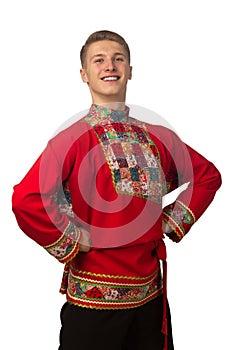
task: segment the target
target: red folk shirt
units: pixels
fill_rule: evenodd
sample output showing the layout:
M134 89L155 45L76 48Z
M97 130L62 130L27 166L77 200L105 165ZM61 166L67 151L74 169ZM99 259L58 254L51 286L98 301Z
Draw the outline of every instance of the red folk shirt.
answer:
M173 131L161 126L148 124L130 117L128 107L123 111L110 110L102 106L92 105L88 114L50 140L46 148L22 181L14 187L13 200L13 209L20 228L30 237L61 262L65 264L61 292L65 293L69 302L82 306L103 309L109 309L137 307L156 297L162 293L162 282L159 259L166 259L161 243L163 238L162 225L163 219L172 230L168 235L171 239L177 242L182 239L210 204L221 183L221 176L214 165L181 141ZM175 202L163 208L162 196L186 183L188 187L179 194ZM92 247L88 253L79 252L79 244L83 228L90 232Z

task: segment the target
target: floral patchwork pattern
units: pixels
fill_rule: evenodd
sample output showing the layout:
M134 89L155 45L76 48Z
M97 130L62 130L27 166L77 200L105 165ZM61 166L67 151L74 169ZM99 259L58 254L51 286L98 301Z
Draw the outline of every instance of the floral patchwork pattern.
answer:
M157 148L147 132L145 124L132 118L122 117L124 122L115 117L111 114L107 114L106 110L97 109L97 111L90 113L85 120L91 124L103 148L104 153L112 174L113 183L117 193L127 194L144 198L160 204L163 196L166 191L166 186Z
M59 212L63 212L69 217L73 219L74 219L75 216L72 207L72 202L69 188L68 183L64 183L60 190L58 191L53 195L52 196L52 200L56 202L58 207Z
M99 306L101 305L107 308L111 308L120 304L124 304L128 307L134 306L138 303L140 303L155 295L158 295L162 290L162 282L160 270L159 272L148 281L140 284L134 283L125 284L117 283L112 283L95 280L88 278L83 278L79 276L75 276L70 271L68 281L68 300L70 299L72 302L77 304L89 302L93 305L97 302Z
M163 219L173 230L172 234L168 234L174 241L178 241L182 239L183 237L189 230L196 220L194 215L192 211L186 206L181 202L178 200L173 204L172 204L164 208L163 213Z
M43 247L47 250L47 251L61 262L66 262L73 258L73 257L78 251L78 243L80 235L80 232L76 226L70 222L68 226L64 232L62 236L58 241L51 245Z

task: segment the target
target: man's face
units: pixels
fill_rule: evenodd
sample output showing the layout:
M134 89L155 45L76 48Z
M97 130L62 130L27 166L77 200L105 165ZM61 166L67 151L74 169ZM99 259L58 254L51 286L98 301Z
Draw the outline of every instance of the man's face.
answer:
M85 65L80 71L83 82L88 84L92 97L93 103L98 104L112 102L125 102L126 90L128 80L131 79L132 69L129 65L127 54L123 46L116 42L108 40L103 40L91 44L87 51Z

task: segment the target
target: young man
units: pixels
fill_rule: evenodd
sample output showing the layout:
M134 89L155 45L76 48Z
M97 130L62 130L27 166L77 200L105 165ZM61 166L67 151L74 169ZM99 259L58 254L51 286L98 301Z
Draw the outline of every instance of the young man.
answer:
M106 31L92 33L81 50L81 78L89 87L92 99L90 110L85 116L50 140L46 148L21 183L14 187L13 209L20 227L25 233L61 262L65 264L61 292L66 294L67 300L61 311L62 326L60 336L60 350L94 349L129 350L133 349L148 350L173 349L170 317L166 299L166 251L163 241L164 233L175 242L179 242L208 207L221 183L221 177L215 166L180 140L174 132L162 126L148 124L131 117L129 108L125 105L127 84L132 75L129 47L122 37L115 33ZM162 208L162 196L187 182L189 186L180 193L174 203ZM163 263L163 278L161 273L160 259Z

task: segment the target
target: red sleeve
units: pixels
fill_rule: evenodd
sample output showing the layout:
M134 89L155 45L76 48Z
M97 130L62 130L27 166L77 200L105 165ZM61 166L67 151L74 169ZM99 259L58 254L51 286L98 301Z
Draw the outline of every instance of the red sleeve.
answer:
M162 214L163 219L170 227L172 231L166 235L174 241L179 242L185 236L195 222L198 220L208 207L214 198L216 192L221 185L221 176L217 168L209 161L204 157L189 146L182 142L178 136L170 130L162 127L152 133L157 134L159 140L162 144L162 155L161 160L166 179L167 191L169 192L185 184L189 184L177 197L175 202L165 207Z
M65 263L72 259L78 252L80 235L81 231L72 218L72 213L70 216L60 208L58 200L58 193L62 192L62 185L68 174L69 169L72 165L72 152L74 152L74 144L71 139L65 146L64 139L67 135L62 133L48 143L47 147L20 183L15 186L12 199L13 211L16 217L19 227L32 239L42 246L51 254L61 262ZM64 159L69 162L69 166L64 167ZM68 151L71 156L67 157L66 155Z

